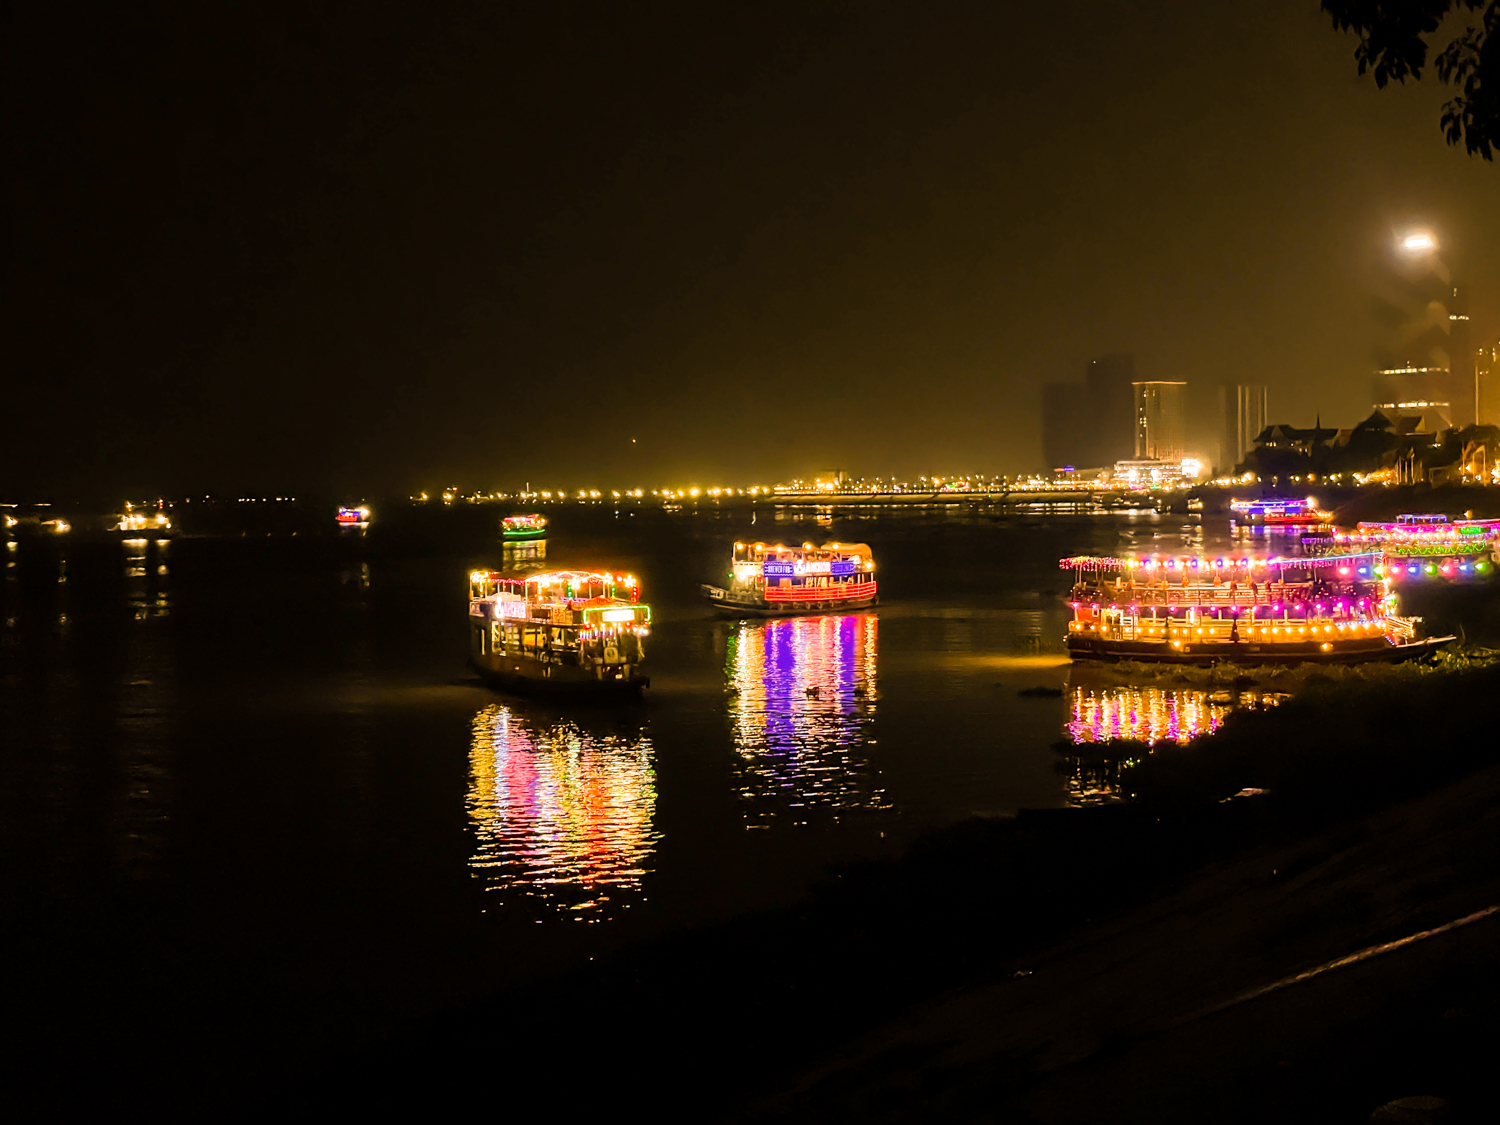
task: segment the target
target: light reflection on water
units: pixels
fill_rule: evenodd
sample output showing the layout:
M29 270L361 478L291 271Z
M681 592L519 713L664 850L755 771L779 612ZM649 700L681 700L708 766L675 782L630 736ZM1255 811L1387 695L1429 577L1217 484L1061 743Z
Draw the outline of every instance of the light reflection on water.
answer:
M804 823L813 811L836 818L841 811L890 808L889 800L864 752L875 743L872 724L876 708L876 670L878 619L873 613L837 616L800 617L741 624L729 637L726 666L729 682L732 735L738 756L738 785L749 827L768 828L778 817Z
M1074 685L1070 692L1070 717L1065 729L1070 740L1081 749L1068 766L1067 792L1071 804L1092 804L1121 799L1119 760L1111 754L1088 753L1088 746L1126 739L1152 744L1165 740L1184 742L1216 731L1231 712L1240 709L1257 709L1275 706L1287 697L1284 693L1152 686Z
M544 569L547 559L547 540L544 538L535 540L502 543L502 569L511 572L523 572Z
M661 834L652 827L656 801L654 754L650 740L640 731L598 734L562 718L542 725L504 705L495 702L474 717L468 811L477 836L477 849L470 863L489 890L524 896L550 911L571 911L578 920L600 921L629 906L638 898Z

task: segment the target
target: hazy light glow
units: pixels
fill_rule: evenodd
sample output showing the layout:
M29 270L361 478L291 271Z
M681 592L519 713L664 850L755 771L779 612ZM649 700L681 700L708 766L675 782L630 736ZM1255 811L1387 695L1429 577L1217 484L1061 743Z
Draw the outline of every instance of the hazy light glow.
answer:
M1403 247L1409 252L1425 252L1435 250L1437 246L1436 240L1430 233L1418 232L1407 236L1403 242Z

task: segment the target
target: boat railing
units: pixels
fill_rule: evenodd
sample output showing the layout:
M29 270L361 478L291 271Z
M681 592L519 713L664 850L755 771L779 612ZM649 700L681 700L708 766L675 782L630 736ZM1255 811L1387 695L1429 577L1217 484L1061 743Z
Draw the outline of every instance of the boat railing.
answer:
M1346 600L1360 596L1353 587L1332 587L1315 593L1309 584L1265 583L1241 585L1170 587L1105 584L1074 587L1072 600L1079 602L1097 602L1114 605L1143 606L1246 607L1285 604L1309 604L1330 599Z

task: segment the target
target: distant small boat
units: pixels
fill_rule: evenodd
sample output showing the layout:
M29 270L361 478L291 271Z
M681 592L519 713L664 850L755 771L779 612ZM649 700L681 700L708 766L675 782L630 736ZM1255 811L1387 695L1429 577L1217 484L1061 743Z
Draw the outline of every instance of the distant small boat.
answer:
M532 513L509 516L501 521L502 538L513 540L544 538L547 533L547 518L539 514Z
M736 543L732 554L730 586L703 585L701 594L719 611L733 615L777 616L848 611L872 607L878 603L872 552L866 544L831 543L817 548L809 542L798 548L761 543Z
M342 527L350 527L363 528L368 526L370 518L370 509L364 505L357 507L340 507L336 514L336 522Z
M1314 501L1310 499L1304 500L1294 499L1246 501L1233 500L1230 505L1234 518L1249 522L1259 522L1269 526L1297 526L1322 524L1331 521L1331 514L1317 509Z

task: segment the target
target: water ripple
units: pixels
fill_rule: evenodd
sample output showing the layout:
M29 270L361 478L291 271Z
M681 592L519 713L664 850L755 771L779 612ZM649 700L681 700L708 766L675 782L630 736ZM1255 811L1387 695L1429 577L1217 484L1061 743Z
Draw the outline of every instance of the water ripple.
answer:
M750 827L768 827L778 817L800 823L814 813L836 817L841 811L890 808L889 800L864 752L875 743L877 619L872 613L840 616L802 617L743 624L730 636L726 660L733 741L738 755L739 789Z
M497 702L474 716L471 755L471 783L467 807L478 845L470 864L489 889L529 899L543 913L571 912L579 920L600 921L638 900L661 834L653 828L656 799L654 756L650 741L642 732L593 733L566 719L541 724Z

